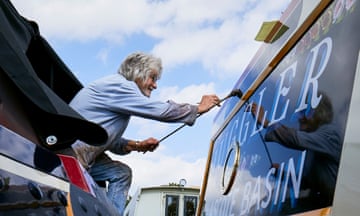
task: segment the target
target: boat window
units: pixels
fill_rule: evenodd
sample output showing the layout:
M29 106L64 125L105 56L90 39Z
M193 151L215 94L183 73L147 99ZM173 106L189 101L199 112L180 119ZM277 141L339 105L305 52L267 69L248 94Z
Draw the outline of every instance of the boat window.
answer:
M198 201L196 196L184 196L184 216L195 216L196 211L197 201Z
M168 216L178 216L179 214L179 196L177 195L166 195L166 204L165 215Z

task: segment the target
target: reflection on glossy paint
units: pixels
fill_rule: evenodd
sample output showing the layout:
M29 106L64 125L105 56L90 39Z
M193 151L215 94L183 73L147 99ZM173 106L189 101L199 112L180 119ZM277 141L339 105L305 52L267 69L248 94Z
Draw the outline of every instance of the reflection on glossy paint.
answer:
M334 125L334 132L343 135L352 87L355 64L354 56L358 54L358 45L355 34L351 33L357 25L358 11L353 13L356 9L352 3L345 11L344 6L346 1L338 0L323 13L318 20L295 45L290 51L273 70L269 75L259 76L259 80L251 85L250 81L255 79L259 71L265 74L266 70L259 66L269 62L263 57L256 59L256 63L251 69L255 71L249 75L249 81L240 78L235 88L250 92L247 101L242 101L231 104L229 103L221 110L216 123L220 125L215 137L208 183L206 190L204 214L210 215L289 215L325 207L325 205L316 205L311 195L308 183L312 183L316 176L309 173L307 168L314 165L307 163L312 155L311 148L292 149L284 145L279 145L278 141L264 139L268 132L280 125L290 128L297 132L301 130L301 123L292 117L302 115L309 117L316 114L311 112L324 101L324 95L328 95L334 104L334 112L337 120ZM230 159L226 156L230 145L238 141L241 149L241 155L236 177L232 188L225 196L221 194L221 182L224 169L231 171L231 163L223 163ZM251 107L254 103L263 108L265 115L262 122L258 121L259 111L252 113L245 107ZM330 149L335 158L340 157L338 151ZM265 130L264 119L268 122L271 127ZM333 13L338 15L333 17L336 22L331 23L331 17ZM230 119L223 113L230 113ZM342 141L337 142L341 149ZM340 88L334 88L334 82ZM270 154L265 150L269 146ZM337 11L333 11L336 4ZM224 120L223 126L219 123ZM313 192L318 192L316 187ZM347 21L345 15L349 15Z
M281 204L285 202L288 194L290 194L290 198L293 203L299 198L300 192L300 184L302 177L304 162L306 154L305 151L302 154L300 163L298 163L298 167L295 166L295 161L291 157L287 163L283 162L279 168L270 168L264 180L260 175L255 178L246 182L244 191L242 191L242 195L240 209L240 215L245 215L250 213L250 211L255 212L253 211L259 212L270 207L270 212L281 208Z
M272 211L281 208L281 204L286 201L288 194L290 194L290 198L293 202L300 197L300 184L306 155L306 151L303 151L301 155L300 162L296 164L294 159L290 157L289 161L281 163L280 168L270 168L265 178L258 176L249 176L239 175L236 179L236 188L232 190L229 196L225 196L212 200L206 204L210 208L210 212L216 212L216 215L246 215L254 211L259 212L268 208ZM233 208L234 200L238 200L238 208ZM246 173L246 169L242 173Z

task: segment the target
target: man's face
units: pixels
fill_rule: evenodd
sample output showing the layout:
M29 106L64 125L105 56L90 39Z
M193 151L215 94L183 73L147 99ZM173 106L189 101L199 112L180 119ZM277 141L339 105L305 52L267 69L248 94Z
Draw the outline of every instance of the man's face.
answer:
M158 71L156 70L152 70L148 78L144 81L141 79L136 79L135 82L138 86L141 91L145 96L150 97L152 91L157 88L157 84L156 83L158 79L159 75Z
M298 118L299 124L299 130L301 131L312 132L316 130L317 129L317 125L315 120L314 117L314 111L312 108L311 110L307 112L303 111L302 110L299 114L299 120Z

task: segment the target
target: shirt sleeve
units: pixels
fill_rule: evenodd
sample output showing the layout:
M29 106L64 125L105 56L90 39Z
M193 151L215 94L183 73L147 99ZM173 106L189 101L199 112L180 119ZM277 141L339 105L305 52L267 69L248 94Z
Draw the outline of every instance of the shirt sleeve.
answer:
M301 150L310 150L325 154L330 156L334 158L338 158L341 150L341 141L340 136L335 126L330 124L326 125L323 125L313 132L307 132L301 131L291 128L278 124L280 125L274 125L269 127L267 132L265 136L265 141L272 141L277 142L282 145L291 148Z
M170 101L163 102L152 99L143 95L135 83L131 81L124 80L121 82L104 82L103 85L95 85L97 89L93 89L94 97L100 97L96 100L104 102L103 106L108 108L113 112L126 114L165 122L178 122L185 123L189 125L193 125L196 119L197 113L197 106L184 103L181 104Z
M120 140L119 140L117 145L112 145L109 149L110 152L121 155L125 155L130 153L132 151L128 151L124 150L125 146L128 144L129 140L124 138L120 138Z

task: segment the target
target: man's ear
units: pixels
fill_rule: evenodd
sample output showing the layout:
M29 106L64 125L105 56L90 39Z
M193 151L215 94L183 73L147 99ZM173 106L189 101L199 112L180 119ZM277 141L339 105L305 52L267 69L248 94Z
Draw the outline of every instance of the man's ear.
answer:
M134 82L136 83L139 88L141 87L139 86L141 86L143 82L141 78L135 78Z

